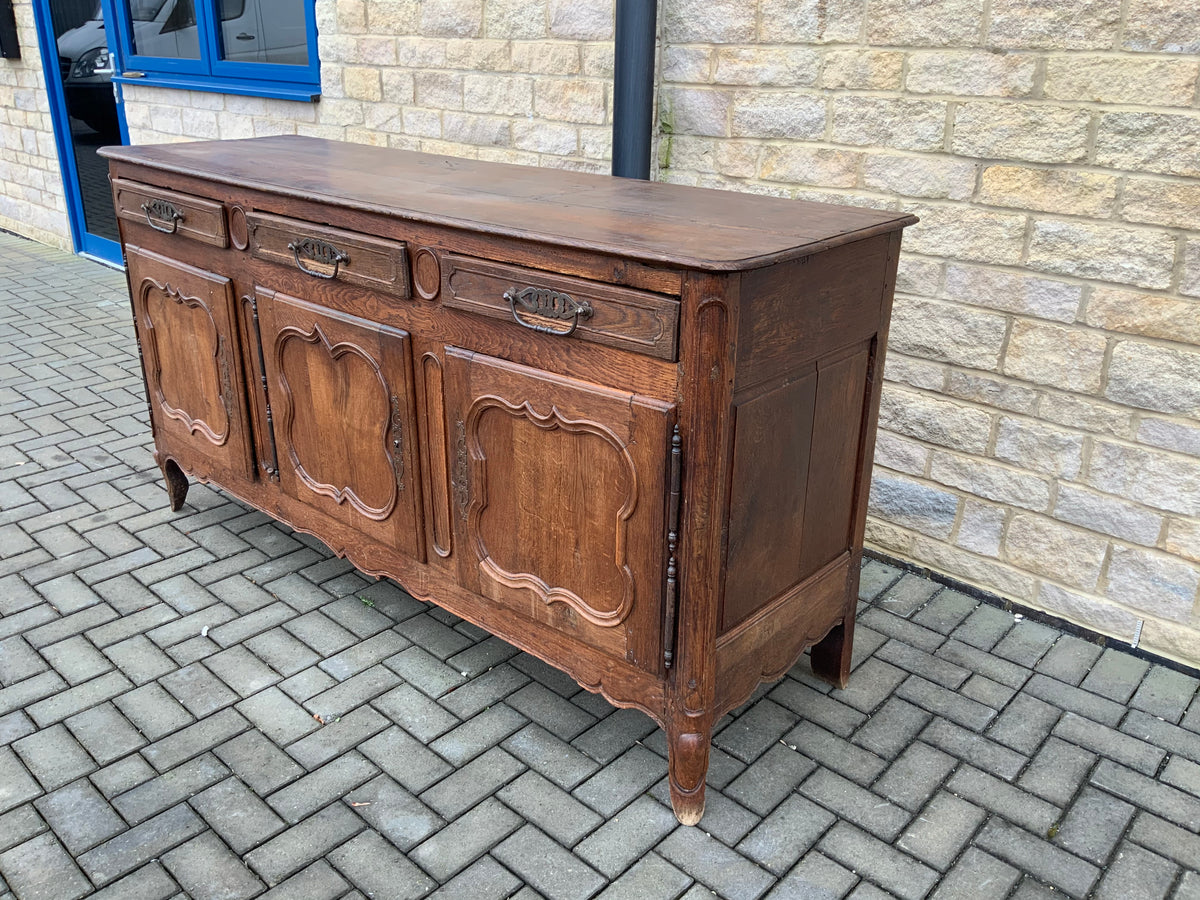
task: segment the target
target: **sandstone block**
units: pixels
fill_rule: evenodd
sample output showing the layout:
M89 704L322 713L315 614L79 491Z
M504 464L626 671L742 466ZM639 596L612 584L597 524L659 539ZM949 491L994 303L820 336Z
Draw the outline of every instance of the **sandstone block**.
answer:
M382 101L382 85L380 72L377 68L352 66L342 68L343 85L346 97L353 99L367 101Z
M811 94L789 91L740 91L734 95L731 113L731 132L732 136L791 138L805 140L818 139L824 136L826 121L826 104L824 98Z
M580 48L581 56L581 73L587 77L598 78L611 82L614 72L614 44L608 43L585 44Z
M937 101L855 96L837 96L833 106L833 139L839 143L906 150L941 151L944 145L946 125L946 103Z
M1193 458L1106 440L1096 440L1085 481L1093 488L1161 510L1196 517L1200 516L1200 469Z
M1016 265L1020 260L1025 238L1026 215L994 212L960 205L950 206L931 206L912 207L912 212L921 218L920 223L906 230L904 239L906 251L975 262Z
M590 160L610 161L612 154L612 128L607 126L582 126L578 128L579 134L579 154Z
M889 340L889 349L886 358L884 376L886 380L929 391L941 391L944 387L949 367L926 359L903 355L902 351Z
M920 476L924 475L931 453L930 449L919 443L881 428L877 434L874 458L875 464L892 470L910 475Z
M729 132L729 109L731 104L729 95L722 91L710 89L668 88L663 91L660 109L660 115L669 125L675 135L727 136Z
M865 11L865 0L761 0L761 17L764 24L764 36L774 41L790 43L814 43L853 42L859 39Z
M915 536L912 532L885 521L869 515L866 522L864 541L866 545L874 547L891 554L903 557L911 558L912 554L911 549Z
M1190 622L1200 580L1200 568L1168 555L1150 550L1115 545L1109 567L1107 593L1109 598L1126 606L1141 610L1157 617L1182 622Z
M480 147L477 152L477 158L481 160L531 166L538 166L541 161L537 154L503 147Z
M756 33L756 10L754 5L736 0L672 0L663 10L665 39L670 43L731 43L752 41Z
M435 39L427 35L416 37L400 37L396 38L397 65L412 68L437 68L446 66L447 41Z
M1163 418L1151 416L1141 416L1137 432L1137 441L1148 445L1191 455L1200 458L1200 420L1189 418L1184 420Z
M425 138L440 138L442 134L442 117L440 112L436 110L415 108L410 107L405 109L402 114L403 127L405 134Z
M896 290L902 293L907 293L931 296L937 293L941 284L943 264L936 260L902 254L899 261Z
M938 46L974 45L980 41L984 4L981 0L885 0L875 0L870 5L870 13L867 19L867 35L870 43L887 45Z
M566 75L578 74L581 69L579 46L572 42L559 42L539 41L537 42L514 42L511 46L511 68L516 71L535 74Z
M715 174L717 170L715 155L716 141L710 138L685 135L676 135L671 138L669 164L671 168L707 174Z
M403 131L403 106L395 103L379 102L369 104L364 107L364 129L386 133Z
M518 150L559 155L573 155L579 150L578 129L574 126L540 121L518 120L511 124L512 146Z
M1060 483L1054 510L1054 517L1090 530L1144 546L1154 546L1157 542L1165 519L1161 514L1113 496L1097 492L1075 484Z
M1023 97L1032 94L1038 59L1035 55L981 50L967 51L914 52L909 55L905 86L911 93L948 94L967 96Z
M1110 216L1115 205L1118 182L1118 177L1091 172L1003 165L991 165L983 169L979 200L986 204L1024 209L1080 215L1100 218Z
M528 115L532 113L533 99L533 78L492 74L468 74L463 77L463 106L467 111L500 115Z
M1151 178L1139 178L1131 176L1126 179L1126 185L1121 204L1121 216L1128 221L1153 224L1196 231L1200 229L1200 183L1184 183Z
M1075 394L1051 391L1046 393L1038 406L1038 417L1069 427L1096 434L1132 439L1135 429L1132 410L1103 401L1098 402Z
M1018 512L1009 523L1004 542L1004 557L1018 568L1044 576L1066 585L1086 590L1093 589L1097 584L1109 545L1107 539L1044 517Z
M1096 139L1095 161L1099 165L1136 172L1150 172L1191 177L1200 176L1200 117L1193 114L1138 112L1114 112L1100 116Z
M1175 253L1175 236L1165 231L1094 224L1072 221L1043 220L1035 222L1028 255L1028 266L1036 270L1150 288L1165 288L1170 285Z
M990 439L993 419L991 414L981 409L942 399L938 397L885 384L881 399L879 426L893 432L947 448L980 454L985 453Z
M1200 564L1200 521L1192 519L1173 518L1169 520L1166 540L1164 545L1165 551Z
M1037 605L1054 615L1060 616L1083 626L1106 634L1110 634L1131 642L1137 628L1138 616L1106 600L1063 588L1057 585L1043 582L1038 591Z
M964 200L969 199L974 191L976 163L942 157L871 154L866 157L863 176L866 187L912 197Z
M360 33L365 32L367 25L367 16L365 0L336 0L336 10L335 14L337 29L341 34Z
M483 22L483 0L436 0L436 2L420 2L420 27L418 33L423 36L465 37L475 37L481 34Z
M1185 244L1183 264L1183 269L1180 280L1179 289L1182 294L1194 297L1200 297L1200 238L1189 238Z
M1191 350L1127 340L1117 342L1112 352L1105 395L1110 400L1143 409L1195 417L1200 416L1200 352Z
M999 409L1028 414L1032 414L1037 406L1040 392L1019 382L1007 380L970 370L950 369L945 391L948 395Z
M535 81L534 114L557 121L587 124L598 124L606 121L606 104L605 85L599 82L570 79L558 79L542 78Z
M662 52L662 78L665 84L703 84L711 81L712 74L716 53L712 48L692 46L667 46Z
M993 0L987 42L989 46L1028 50L1035 49L1112 49L1120 26L1120 6L1105 0L1075 0L1069 4L1057 0Z
M1147 617L1144 621L1144 625L1139 646L1164 657L1177 660L1189 665L1194 665L1193 661L1200 658L1200 632L1189 625Z
M819 81L820 86L828 89L899 90L903 76L904 54L896 51L847 49L843 50L829 50L824 54Z
M1050 507L1050 485L1045 478L1007 465L946 451L935 451L931 463L931 477L933 481L962 491L983 499L1040 512Z
M443 140L477 146L493 146L506 147L511 145L511 135L509 121L503 118L465 113L447 111L443 113L442 130Z
M996 458L1030 470L1065 479L1074 479L1082 468L1084 436L1030 420L1000 416L994 453Z
M411 105L415 98L415 79L411 72L396 68L390 68L382 71L382 97L385 102L403 105Z
M717 172L730 177L743 178L754 177L758 169L758 161L763 149L757 141L717 141L715 145L715 163Z
M484 12L484 31L488 38L506 40L531 40L542 39L548 36L547 0L487 0Z
M417 105L434 109L459 110L463 109L463 90L464 76L460 73L437 70L414 73L415 100Z
M763 148L760 175L764 180L829 187L852 187L856 185L860 153L789 143L785 144L770 144Z
M1047 60L1044 94L1047 98L1088 102L1134 104L1162 106L1190 106L1194 94L1200 63L1187 60L1151 59L1131 57L1084 56L1053 56Z
M252 124L254 137L263 137L290 134L295 134L297 130L297 123L293 121L282 119L255 117Z
M811 85L815 83L819 64L819 55L811 49L794 47L775 48L765 47L721 47L717 49L714 82L718 84L790 87Z
M609 0L550 0L548 9L550 33L557 38L592 41L612 39L614 32L614 4Z
M960 501L959 495L905 476L893 474L884 469L876 469L873 475L869 503L869 512L888 521L930 536L946 539L953 528Z
M367 9L368 30L375 34L400 35L412 34L420 18L420 0L372 0ZM321 40L324 41L324 34L321 32ZM322 4L317 4L319 10Z
M1029 382L1048 385L1078 393L1097 393L1100 388L1106 342L1105 337L1093 333L1027 319L1018 319L1014 322L1003 365L1004 374Z
M1082 300L1083 289L1080 285L976 265L952 264L947 266L943 296L948 300L987 307L1004 311L1067 323L1074 322Z
M961 104L955 115L952 140L953 151L962 155L993 159L1022 160L1037 162L1075 162L1086 160L1089 126L1092 114L1087 110L1067 107L991 101L974 101Z
M1084 319L1091 326L1111 331L1200 345L1200 303L1164 296L1096 287L1088 302Z
M994 369L998 367L1007 327L1006 317L936 300L896 297L888 345L900 353L977 369Z
M524 67L514 66L510 50L515 49L511 41L502 40L470 38L468 39L450 39L445 42L445 67L480 72L516 70L525 71ZM527 46L518 43L514 46Z
M991 558L999 558L1004 525L1008 514L1005 508L976 500L969 500L964 503L963 510L955 538L955 544L964 549Z
M958 547L928 537L917 535L912 542L910 556L939 571L953 572L964 581L1007 598L1019 601L1033 601L1038 581L1031 575L1001 561L987 559Z
M1127 49L1141 51L1157 51L1194 54L1200 52L1200 12L1194 4L1173 2L1175 0L1130 0L1122 44Z

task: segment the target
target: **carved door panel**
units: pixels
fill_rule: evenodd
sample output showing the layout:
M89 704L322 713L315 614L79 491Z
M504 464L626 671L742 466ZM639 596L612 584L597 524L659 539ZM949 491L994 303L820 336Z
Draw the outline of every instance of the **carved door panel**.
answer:
M558 376L455 348L446 348L447 414L450 420L456 543L460 579L467 588L649 671L658 672L662 663L666 480L674 408L668 404Z
M160 463L164 457L172 459L185 471L201 479L230 485L254 477L245 395L240 388L241 365L231 280L130 245L126 251L136 330L143 357L149 403Z
M256 291L264 327L263 343L276 438L281 487L301 503L313 521L295 522L344 552L358 532L417 559L424 559L419 513L420 503L411 372L411 344L409 334L258 287Z

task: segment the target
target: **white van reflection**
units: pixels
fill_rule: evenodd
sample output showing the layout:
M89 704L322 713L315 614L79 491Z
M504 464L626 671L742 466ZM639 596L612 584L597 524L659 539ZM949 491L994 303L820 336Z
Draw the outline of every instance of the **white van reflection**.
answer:
M307 32L303 0L217 0L223 60L238 62L308 65ZM56 43L69 112L103 134L116 136L115 102L111 90L113 67L106 39L102 10L98 5L89 21L60 35ZM179 59L198 59L200 55L197 24L192 0L129 0L134 54Z

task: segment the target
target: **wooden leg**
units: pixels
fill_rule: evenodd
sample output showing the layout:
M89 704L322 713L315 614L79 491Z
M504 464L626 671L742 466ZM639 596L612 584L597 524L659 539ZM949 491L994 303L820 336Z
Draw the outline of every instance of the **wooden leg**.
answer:
M172 511L180 511L185 501L189 486L188 478L173 460L167 459L161 465L164 476L167 491Z
M705 781L708 765L711 734L711 728L704 728L702 733L695 729L699 723L685 717L684 721L679 724L686 730L678 731L673 728L668 729L669 782L672 807L676 817L680 823L689 826L698 824L703 816L705 805Z
M854 623L854 616L850 615L830 631L828 635L811 647L811 667L816 676L838 688L845 688L848 682L851 665Z

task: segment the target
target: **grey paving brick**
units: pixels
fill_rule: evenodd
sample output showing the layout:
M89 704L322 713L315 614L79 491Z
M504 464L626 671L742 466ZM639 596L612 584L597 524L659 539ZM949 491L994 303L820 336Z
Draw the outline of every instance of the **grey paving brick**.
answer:
M139 755L131 755L119 760L92 774L89 779L108 799L155 777L158 773Z
M932 896L932 900L977 900L981 897L990 896L999 897L1006 896L1022 875L1017 869L974 847L969 847L954 867L939 883Z
M836 697L819 692L789 676L782 681L772 690L769 685L761 685L759 690L766 688L770 699L788 710L797 717L802 717L842 737L847 737L867 719L866 714L842 701L842 692L838 692ZM750 706L751 711L759 705L759 701ZM743 759L748 763L753 757Z
M309 712L319 715L327 721L346 714L353 708L369 701L398 685L401 681L391 670L381 665L376 665L326 689L301 702Z
M984 651L990 651L1015 624L1012 614L987 604L980 604L953 632L954 639Z
M707 792L703 819L706 832L729 846L734 846L760 822L762 817L752 812L718 791ZM669 789L664 781L655 787L653 792L666 805L670 803Z
M612 816L666 775L667 761L641 746L633 746L620 757L601 769L572 792L574 796L607 818Z
M262 896L262 900L334 900L347 896L351 886L328 863L321 859L293 875Z
M521 818L494 798L488 798L444 827L432 834L421 844L409 852L409 857L439 882L445 882L471 865L493 847L517 830L523 824Z
M783 875L814 845L837 818L820 806L796 794L792 794L743 839L736 847L737 851L776 875Z
M366 827L363 821L347 805L336 803L326 807L307 819L279 834L245 856L245 862L269 885L273 886L322 857L332 849L347 841Z
M37 651L32 648L22 635L18 634L0 641L0 685L8 686L45 671L48 667L48 663Z
M301 776L305 771L259 731L250 730L217 747L214 752L237 776L259 795L265 795Z
M236 854L244 854L284 829L286 825L265 803L238 778L229 777L192 797L190 803L206 822L229 846Z
M1086 896L1098 878L1100 871L1097 867L1026 832L993 817L984 827L977 839L979 847L1056 887L1072 897L1080 898Z
M597 719L539 682L530 682L504 699L506 703L543 728L552 730L557 737L568 741L595 724ZM501 669L515 673L522 678L529 677L510 666L502 666ZM447 701L454 700L466 687L446 697ZM450 708L455 709L453 705L447 704Z
M352 741L368 759L410 791L419 793L442 778L452 770L451 766L421 743L396 726L387 726L386 720L379 720L379 724L384 730L367 740L359 741L360 729L376 730L374 721L366 718L368 708L361 708L340 722L326 728L292 747L292 751L308 740L320 738L321 742L305 752L318 765L324 761L320 756L344 743L349 746ZM350 721L359 717L363 719L363 724ZM331 731L330 739L324 736L325 731ZM351 727L342 729L343 724Z
M441 781L420 794L420 799L448 820L453 819L519 775L525 768L523 764L500 748L493 748L463 767L456 770Z
M977 674L970 677L960 690L963 696L997 710L1003 709L1016 694L1016 690L984 676Z
M1091 775L1091 783L1113 795L1194 831L1200 830L1200 799L1105 759L1101 759Z
M897 836L909 821L910 815L901 808L827 769L819 769L800 786L800 793L834 812L841 818L850 821L890 842Z
M970 671L962 666L920 649L898 639L891 639L878 650L873 658L883 661L906 672L918 675L949 689L957 689L970 675Z
M140 546L137 549L84 568L76 573L86 584L93 585L126 573L159 560L159 555L148 547Z
M199 721L144 748L140 753L161 773L224 742L249 727L249 723L234 710L226 709Z
M160 857L163 853L205 830L204 824L186 804L180 804L135 827L123 832L76 858L80 866L96 886L102 886L130 872L150 860Z
M245 900L262 892L264 885L216 836L209 832L200 835L164 855L161 862L194 900Z
M271 603L209 630L209 636L222 647L229 647L244 642L249 649L286 676L294 673L317 661L321 657L297 639L277 626L296 617L295 611L281 601ZM242 580L248 590L261 591L261 589ZM237 609L237 602L226 599L227 604ZM221 582L213 588L220 594Z
M873 786L874 791L913 813L920 808L942 783L958 763L955 758L922 742L910 744Z
M22 900L77 900L90 892L91 886L75 864L71 857L51 834L44 833L0 854L0 872L15 894Z
M355 750L298 779L267 797L267 803L287 822L294 824L322 807L355 789L380 772L372 763Z
M410 642L393 631L387 630L361 641L319 663L320 667L338 680L342 681L377 664L410 646Z
M464 672L470 677L481 675L488 670L499 666L519 653L517 648L495 636L487 636L477 643L450 657L447 662L452 668Z
M112 798L112 804L130 824L137 824L163 811L222 779L228 774L228 769L210 753L206 753Z
M517 812L527 821L537 826L550 836L566 846L573 846L602 823L603 819L564 790L535 772L527 771L496 793L497 798Z
M1097 758L1095 754L1051 737L1038 752L1018 780L1019 786L1060 806L1065 806L1075 794L1079 786L1086 778Z
M150 862L92 895L93 900L165 900L179 896L179 887L174 880L158 862Z
M375 897L385 896L402 900L422 897L437 885L430 878L375 832L367 831L328 853L328 859L339 871L368 896Z
M1136 810L1133 806L1090 787L1086 786L1067 812L1054 838L1054 842L1076 854L1097 864L1103 866L1124 833Z
M922 740L939 749L1008 780L1015 778L1027 761L1026 757L975 733L938 717L921 734Z
M502 900L511 896L522 886L520 880L514 875L490 857L483 857L474 863L439 889L429 896L435 900Z
M948 589L944 589L936 593L929 602L912 616L912 620L918 624L947 635L979 606L979 601L960 592Z
M460 766L497 744L526 725L529 720L505 704L500 703L485 710L430 743L429 747L453 765Z
M283 628L323 657L330 656L356 643L355 635L318 611L314 610L284 623Z
M1187 729L1179 727L1137 710L1129 711L1121 727L1121 731L1194 761L1200 761L1200 736Z
M1153 775L1166 754L1161 748L1078 716L1073 713L1066 713L1055 728L1054 733L1057 737L1096 752L1101 755L1148 775Z
M859 579L859 599L868 600L876 598L888 587L903 575L903 571L879 560L868 559L861 568Z
M220 647L206 636L198 635L171 646L165 654L181 668L204 659L218 652Z
M62 614L67 615L101 602L103 598L90 587L82 582L74 573L68 573L57 578L38 584L37 589L51 606ZM88 540L93 541L93 535L89 534ZM124 612L118 608L117 612Z
M330 722L292 744L287 750L288 754L307 769L311 770L358 745L389 726L388 720L369 706L362 706L344 716Z
M753 705L746 711L730 722L714 736L714 743L737 758L749 763L758 758L796 724L798 717L788 709L764 698Z
M1064 714L1059 708L1023 693L1016 695L986 730L986 736L1025 755L1030 755L1038 749Z
M1145 812L1139 812L1127 834L1128 839L1135 842L1175 861L1192 870L1200 870L1200 836L1175 824Z
M779 742L761 756L740 774L724 789L728 796L760 815L766 815L788 796L816 767L816 763Z
M105 647L104 655L114 664L133 682L140 685L166 674L177 668L177 663L143 635L136 635Z
M858 880L857 875L815 850L809 852L775 887L768 896L767 900L808 900L813 897L822 900L837 900L847 895Z
M886 767L886 761L872 753L842 739L807 721L802 721L797 727L784 736L783 741L786 746L797 750L806 756L860 784L870 784Z
M1119 849L1094 894L1097 900L1155 900L1166 897L1179 871L1178 867L1159 856L1133 844L1125 843Z
M22 711L18 710L0 717L0 746L9 746L15 741L35 731L36 727Z
M880 707L853 737L854 743L883 758L893 758L916 739L932 718L931 714L917 706L892 696Z
M538 725L531 723L501 743L503 748L552 782L567 790L571 790L597 770L599 764Z
M54 694L66 687L66 683L56 672L46 671L7 687L0 689L0 715L5 715L22 709L30 704Z
M935 868L944 871L949 867L986 817L984 810L948 792L939 792L912 822L895 845Z
M945 641L945 637L932 629L926 628L873 606L857 619L864 625L888 637L897 639L927 653L932 653ZM894 660L887 660L898 665Z
M46 791L52 791L94 770L96 766L89 755L64 726L60 723L14 742L12 746L26 766Z
M871 713L892 694L894 690L907 676L905 671L876 657L870 657L855 669L850 683L845 689L834 692L833 696L837 702L848 705L864 713ZM833 728L829 728L843 736L848 735ZM861 720L854 725L861 724Z
M961 694L951 691L913 674L896 691L896 696L935 714L974 731L980 731L997 716L996 710L972 700Z
M132 683L122 674L115 672L110 672L31 704L25 708L27 713L40 727L47 727L87 708L111 699L133 687Z
M496 858L549 900L585 900L597 892L605 883L605 879L581 860L560 846L532 825L526 825L497 846L493 853Z
M900 898L918 900L926 895L938 879L938 872L896 850L868 834L845 822L838 822L817 845L821 852L878 884L887 884L890 891Z
M37 625L55 620L57 617L53 610L44 604L9 614L0 620L0 638L5 638L19 634Z
M137 580L150 587L153 592L184 616L205 609L219 602L217 596L185 574L171 574L177 572L186 572L213 560L212 554L202 550L195 549L167 557L161 562L132 573Z
M321 728L321 721L305 710L277 688L271 687L237 704L236 709L272 740L281 745L287 745Z
M46 624L25 631L23 637L31 645L36 648L43 648L107 623L117 618L117 612L106 604L97 604L70 615L64 616Z
M407 851L444 826L445 821L387 775L380 775L346 795L345 800L365 820L401 850Z
M1129 702L1130 705L1151 715L1178 724L1200 685L1200 679L1157 665L1152 666Z
M1127 704L1150 667L1149 663L1122 651L1111 649L1105 650L1079 686L1084 689L1099 694L1122 704Z
M618 709L599 721L596 725L581 734L571 742L574 747L601 763L607 765L655 729L655 723L643 713L634 709Z
M0 852L22 843L30 838L47 830L47 826L34 808L32 804L24 804L0 815Z
M1101 647L1071 635L1061 635L1035 666L1036 672L1075 686L1080 683L1102 652Z
M205 667L241 697L247 697L281 680L281 676L243 646L234 646L206 658L204 662Z
M961 766L946 784L948 790L1037 834L1045 834L1059 819L1058 808L1008 783L970 766Z
M206 629L210 630L215 627L236 618L237 612L219 602L200 610L161 625L146 632L147 637L161 647L167 648L196 636L204 634Z
M411 642L425 649L440 659L445 660L469 647L473 642L469 638L440 622L429 614L422 614L407 619L395 627L397 631Z
M113 810L109 804L85 778L35 800L35 807L63 844L72 855L77 855L125 830L127 825Z
M372 705L419 740L426 743L456 726L461 720L411 685L403 684L372 700Z
M157 683L149 683L116 698L113 703L137 728L149 740L156 740L194 721L194 717Z

